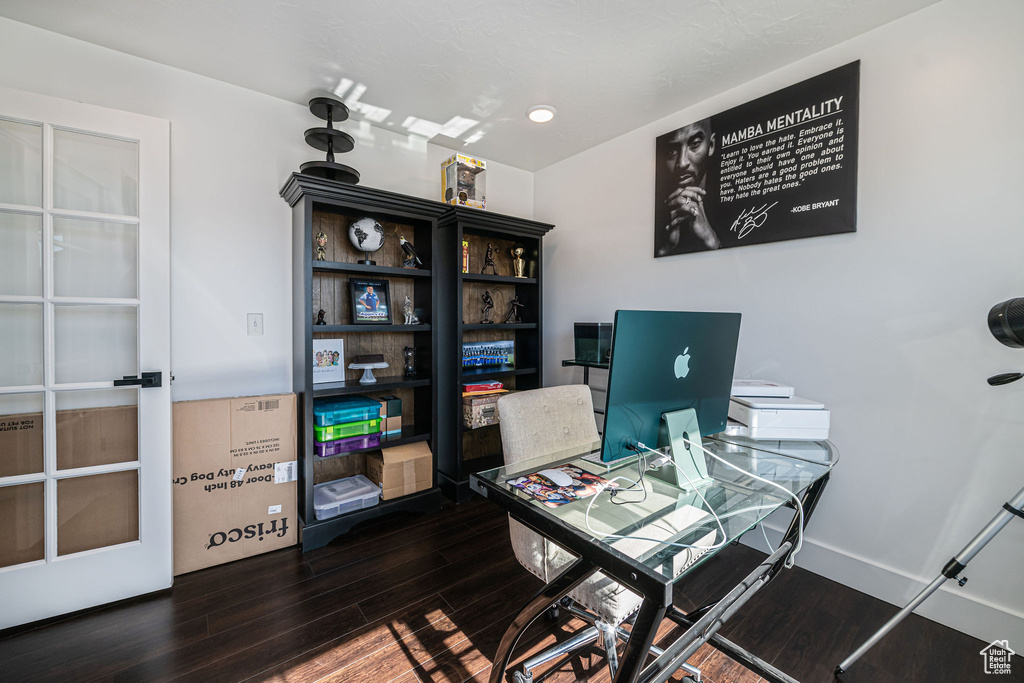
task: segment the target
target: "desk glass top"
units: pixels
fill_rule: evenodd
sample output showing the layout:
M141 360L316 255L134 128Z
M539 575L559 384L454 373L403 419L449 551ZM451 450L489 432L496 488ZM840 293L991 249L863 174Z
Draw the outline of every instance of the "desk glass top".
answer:
M829 472L838 460L838 453L829 441L758 441L719 435L702 439L706 448L743 473L707 456L708 475L715 481L697 492L686 491L648 471L643 479L644 494L639 487L615 494L614 502L608 490L552 508L507 482L548 468L570 465L609 480L623 477L616 482L623 490L637 480L638 469L636 457L608 464L584 460L582 456L600 449L600 443L570 452L562 452L475 474L491 497L507 495L506 506L515 518L518 506L527 506L556 521L564 531L590 543L602 544L606 549L641 568L673 581L714 554L718 548L740 537L774 511L793 500L783 490L747 475L752 473L798 495ZM722 527L708 511L710 506L718 516ZM667 543L700 546L697 550Z

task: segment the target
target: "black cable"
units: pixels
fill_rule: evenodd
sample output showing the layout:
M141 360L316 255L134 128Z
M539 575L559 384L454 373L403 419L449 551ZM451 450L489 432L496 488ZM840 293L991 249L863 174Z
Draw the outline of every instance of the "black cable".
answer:
M645 455L640 452L638 448L626 446L629 450L633 450L637 453L638 479L629 488L623 489L608 489L610 492L610 500L612 504L617 505L644 503L648 494L644 485L644 479L646 467ZM643 493L643 497L638 500L629 500L615 501L616 494L631 492L635 492L635 488L638 484Z

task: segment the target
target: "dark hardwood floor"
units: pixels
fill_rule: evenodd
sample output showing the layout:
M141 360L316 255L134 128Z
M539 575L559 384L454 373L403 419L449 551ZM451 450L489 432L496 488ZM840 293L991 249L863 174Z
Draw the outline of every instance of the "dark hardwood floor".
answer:
M499 639L514 615L541 584L518 565L510 549L506 518L493 504L477 499L430 516L399 516L360 528L327 547L303 555L295 547L178 577L170 591L0 633L0 681L245 681L283 683L326 682L447 682L486 681ZM721 630L723 634L806 683L833 681L833 667L897 610L891 606L798 568L784 573ZM986 681L979 652L985 643L913 615L842 677L848 683ZM729 548L695 572L678 604L684 611L715 595L747 573L765 555L739 544ZM602 654L594 648L555 664L542 679L551 683L610 680ZM706 645L691 660L712 683L758 683L761 679ZM570 635L581 623L565 619L537 624L528 634L518 660ZM1024 680L1024 662L1014 659L1015 680ZM658 638L671 638L676 631L667 621Z

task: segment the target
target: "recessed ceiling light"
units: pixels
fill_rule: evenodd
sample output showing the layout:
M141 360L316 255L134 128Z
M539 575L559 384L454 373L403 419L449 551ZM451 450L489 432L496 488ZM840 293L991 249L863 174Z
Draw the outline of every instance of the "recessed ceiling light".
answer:
M553 107L545 105L537 105L529 109L527 113L531 121L539 123L544 123L553 119L555 115L556 111Z

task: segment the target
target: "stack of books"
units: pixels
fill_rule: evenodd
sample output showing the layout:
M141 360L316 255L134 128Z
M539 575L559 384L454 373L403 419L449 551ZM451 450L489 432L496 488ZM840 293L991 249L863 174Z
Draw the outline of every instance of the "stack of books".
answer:
M489 382L472 382L463 384L463 397L491 394L505 393L509 391L503 388L503 383L499 381L493 381Z

